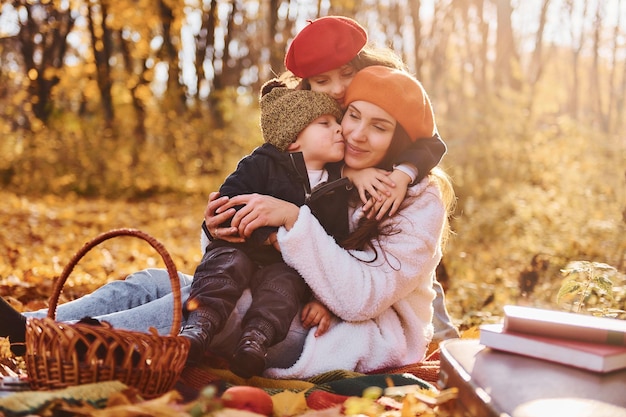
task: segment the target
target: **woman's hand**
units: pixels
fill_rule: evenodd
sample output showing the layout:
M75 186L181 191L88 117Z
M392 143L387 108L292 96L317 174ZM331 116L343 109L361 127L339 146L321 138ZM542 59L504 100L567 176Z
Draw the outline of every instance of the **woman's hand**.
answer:
M299 211L299 207L294 204L267 195L255 194L247 194L233 197L219 207L219 211L225 213L235 206L243 206L232 216L231 225L239 230L239 236L246 238L250 236L254 230L264 226L273 226L278 227L283 226L288 230L292 228L298 217Z
M317 300L314 300L307 303L303 308L301 315L302 326L306 329L316 326L318 327L315 333L315 337L323 335L330 328L331 319L333 315L327 307Z
M233 208L228 208L224 206L229 202L229 197L219 197L219 192L212 192L209 196L209 200L204 213L205 223L209 232L214 239L219 239L234 243L240 243L245 241L245 238L240 236L236 227L220 227L220 225L227 221L235 214L236 210Z

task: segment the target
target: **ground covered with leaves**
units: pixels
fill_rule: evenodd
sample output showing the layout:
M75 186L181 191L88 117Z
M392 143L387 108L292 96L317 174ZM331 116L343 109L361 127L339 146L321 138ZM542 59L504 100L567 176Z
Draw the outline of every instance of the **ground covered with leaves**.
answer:
M135 228L147 233L164 245L179 271L192 273L200 257L199 227L206 202L206 198L170 196L138 201L117 201L53 196L33 197L0 192L3 203L0 207L0 216L3 226L0 230L0 295L21 311L47 308L54 281L82 246L103 232L118 228ZM122 279L130 273L149 267L164 267L162 257L146 242L134 236L120 236L100 243L81 258L67 280L59 302L65 302L90 292L112 280ZM248 417L256 415L222 407L221 398L206 398L185 402L178 394L170 393L152 401L145 402L137 398L135 393L127 390L110 396L105 408L97 410L87 404L58 399L48 404L41 415L62 411L77 415L127 416L142 415L204 415L209 412L222 417ZM386 406L390 415L448 415L446 409L438 403L455 397L449 392L444 392L445 399L430 391L431 405L413 396L402 398L385 397L386 405L379 404L370 398L355 399L349 405L348 414L379 416ZM292 408L299 404L302 410L294 413L301 415L340 416L347 415L342 405L336 405L323 411L306 410L303 396L275 398L275 406ZM7 340L3 339L0 346L1 366L4 375L10 375L14 372L23 373L25 366L22 358L15 358L10 354Z
M448 289L447 303L453 318L462 330L470 329L469 334L481 323L499 320L501 306L508 303L556 307L555 297L563 280L562 270L570 260L605 260L607 253L611 263L618 266L624 243L617 238L623 226L609 227L601 221L603 209L592 210L585 221L579 211L564 212L562 217L541 215L540 205L530 204L532 193L520 194L514 190L500 199L483 201L480 208L473 207L473 199L461 183L459 187L464 204L452 223L456 232L443 259L447 275L439 276ZM0 231L0 294L20 311L47 308L53 281L82 246L103 232L118 228L135 228L149 234L164 245L179 271L192 274L200 257L200 225L207 198L201 193L184 196L170 195L134 200L91 199L73 196L29 196L0 191L2 227ZM64 302L91 292L111 280L122 279L132 272L151 267L162 268L164 264L159 254L146 242L134 237L118 237L99 244L81 259L68 279L59 302ZM154 407L171 415L203 415L191 412L195 403L181 409L179 400L169 395L154 402L137 404L132 401L121 408L106 407L100 414L87 411L87 415L113 415L107 412L123 413L118 415L142 415L143 407ZM446 408L422 407L418 414L416 401L404 399L396 403L395 415L449 415ZM620 267L613 274L613 296L605 306L613 306L622 312L626 297L626 287L623 274ZM336 407L323 412L309 412L311 416L342 416L342 409ZM539 201L566 198L558 195L535 193L533 198ZM584 300L590 303L607 297L600 290ZM357 412L377 416L383 414L376 408ZM569 204L581 207L575 198L570 195ZM223 417L243 417L229 411ZM586 224L583 236L578 224ZM550 208L557 213L563 205ZM614 208L620 203L600 207ZM507 206L513 212L506 216ZM591 272L602 271L595 266ZM24 369L22 363L12 364ZM559 234L551 231L558 226ZM485 187L500 187L497 183ZM6 354L6 345L0 349Z
M144 231L162 243L170 254L178 270L191 274L200 258L200 225L206 201L203 197L172 197L135 202L50 196L35 198L0 192L0 216L2 223L0 230L0 295L12 301L20 310L31 310L46 307L53 280L60 275L63 269L74 255L84 244L103 232L117 228L134 228ZM118 237L100 244L81 259L67 281L61 302L90 292L111 280L122 279L130 273L149 267L164 267L161 257L147 242L135 237Z

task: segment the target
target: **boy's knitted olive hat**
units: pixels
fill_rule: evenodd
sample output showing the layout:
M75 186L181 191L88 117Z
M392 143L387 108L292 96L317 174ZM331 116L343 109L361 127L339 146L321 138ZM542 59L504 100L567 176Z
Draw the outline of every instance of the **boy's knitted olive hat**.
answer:
M338 103L327 94L308 90L298 90L287 88L285 84L277 79L273 79L264 84L261 90L260 104L261 114L261 129L264 140L284 152L296 139L299 133L314 120L323 115L329 114L340 120L343 113Z

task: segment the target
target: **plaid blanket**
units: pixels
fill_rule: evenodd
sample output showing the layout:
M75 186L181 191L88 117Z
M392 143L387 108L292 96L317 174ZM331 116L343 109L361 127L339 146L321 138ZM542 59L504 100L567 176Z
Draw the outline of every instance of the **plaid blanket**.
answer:
M437 350L428 357L426 361L397 368L383 369L366 374L343 370L330 371L305 380L290 380L255 377L244 380L226 369L226 364L217 359L201 367L189 367L184 369L179 382L176 387L179 391L192 397L205 386L212 384L219 386L223 389L233 385L246 385L259 387L265 390L271 395L275 396L285 392L298 393L303 395L307 407L313 409L322 409L333 405L342 403L350 396L361 396L364 389L374 386L385 388L389 386L417 385L425 389L431 389L436 388L439 375L439 355Z
M27 391L15 392L0 398L0 411L7 416L23 416L35 414L55 403L63 402L67 404L88 404L96 408L101 408L106 406L108 400L111 395L121 392L128 387L119 381L108 381L99 383L87 384L57 390L45 391Z
M224 367L216 366L210 363L203 367L189 367L184 370L176 389L181 395L183 401L194 399L199 391L208 385L216 385L222 390L234 385L247 385L263 388L278 401L286 407L297 407L318 410L341 404L350 396L360 396L367 387L377 386L383 388L390 386L417 385L427 390L436 388L439 366L438 357L432 357L427 361L399 368L382 370L368 374L364 374L343 370L330 371L305 380L284 380L255 377L245 380L237 376ZM111 397L127 391L128 386L118 381L108 381L48 391L29 391L15 392L0 398L0 412L7 416L25 416L37 414L62 402L67 406L85 404L96 409L105 408ZM296 415L292 410L285 410L285 414Z

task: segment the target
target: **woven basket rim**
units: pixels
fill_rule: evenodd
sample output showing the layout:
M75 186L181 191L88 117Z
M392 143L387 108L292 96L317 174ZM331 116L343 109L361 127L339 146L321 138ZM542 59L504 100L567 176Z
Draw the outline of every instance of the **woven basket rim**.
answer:
M153 398L173 388L184 368L189 350L189 340L178 335L182 317L182 300L177 270L170 256L161 243L146 233L136 229L112 229L87 242L72 258L54 284L47 316L42 318L29 317L26 322L26 353L25 360L31 389L56 389L85 383L100 382L116 379L139 390L143 396ZM75 265L87 252L100 243L116 236L135 236L147 241L161 256L167 267L174 297L173 323L169 335L160 335L155 330L147 332L113 328L107 324L69 323L56 321L56 309L62 288Z
M73 256L63 270L61 274L55 281L53 285L52 294L49 299L49 304L47 317L55 320L59 298L65 283L76 265L80 260L84 256L92 249L101 243L112 238L120 236L132 236L140 238L150 244L160 255L166 267L172 289L174 305L173 312L173 319L169 335L174 336L178 334L182 321L182 298L177 269L170 255L162 243L150 235L138 229L128 228L118 228L102 233L84 244L82 248Z

